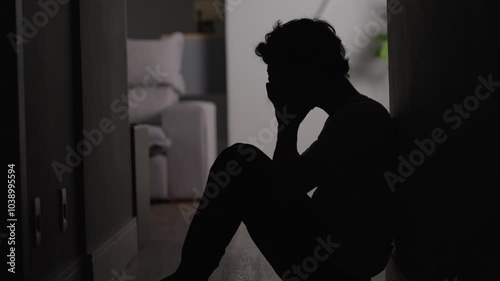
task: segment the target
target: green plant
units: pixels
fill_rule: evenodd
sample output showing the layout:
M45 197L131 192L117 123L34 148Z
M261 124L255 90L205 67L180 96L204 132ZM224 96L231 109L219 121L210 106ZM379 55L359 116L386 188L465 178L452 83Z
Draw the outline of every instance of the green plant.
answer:
M380 43L380 47L378 51L378 56L383 59L387 60L388 58L388 38L386 34L381 34L377 36L377 38Z

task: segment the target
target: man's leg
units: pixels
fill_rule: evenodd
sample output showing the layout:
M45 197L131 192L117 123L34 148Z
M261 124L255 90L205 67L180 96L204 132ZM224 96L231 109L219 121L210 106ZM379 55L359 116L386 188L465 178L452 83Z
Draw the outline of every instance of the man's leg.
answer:
M174 275L165 279L175 281L179 280L186 281L206 280L218 266L227 246L241 223L244 222L252 239L274 269L283 280L306 280L310 281L323 280L354 280L343 275L328 262L338 246L331 235L321 226L312 210L311 199L305 194L301 196L276 193L271 181L271 168L272 160L261 151L253 146L244 144L235 144L221 153L212 167L205 191L197 213L194 217L185 240L183 247L181 264Z
M174 275L164 280L183 280L190 281L207 280L213 271L217 268L226 248L240 225L246 209L259 196L266 196L259 189L260 176L269 170L272 160L254 146L243 144L236 144L222 151L211 168L203 196L187 233L183 247L181 264Z
M265 193L261 195L267 199L261 199L260 204L247 208L243 221L252 239L280 278L284 281L369 281L371 277L352 277L334 261L342 258L340 248L342 244L336 239L335 235L330 233L317 218L317 213L313 210L312 201L307 195L301 196L294 195L295 198L289 198L287 194L274 197ZM285 200L284 205L277 202L281 200Z
M331 277L327 280L333 280L331 264L329 261L340 244L336 243L335 239L321 223L317 220L313 211L310 198L307 194L300 195L263 193L259 204L249 208L243 219L251 238L281 279L285 281L306 280L310 281L321 280L325 276Z
M306 194L298 194L292 190L301 190L300 187L289 186L277 188L273 186L271 169L268 169L259 175L259 183L252 183L259 185L257 197L249 197L250 205L247 205L243 213L243 221L252 239L278 275L284 281L321 281L325 280L336 281L369 281L371 277L356 277L352 276L342 269L337 261L342 259L340 248L342 244L336 236L329 231L322 219L330 219L334 220L337 214L327 214L323 217L319 216L314 201Z

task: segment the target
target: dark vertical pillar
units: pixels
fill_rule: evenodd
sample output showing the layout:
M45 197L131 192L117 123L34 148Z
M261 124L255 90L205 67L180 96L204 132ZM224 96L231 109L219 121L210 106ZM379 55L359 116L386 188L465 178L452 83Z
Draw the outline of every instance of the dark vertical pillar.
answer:
M495 20L493 1L417 1L406 0L400 1L402 12L392 16L388 28L389 44L390 100L391 113L398 121L401 151L398 178L394 180L396 199L396 247L394 259L405 275L413 280L441 280L457 275L460 280L492 280L493 260L499 254L493 253L493 206L498 205L499 131L499 103L500 81L498 53L500 49L496 40L500 35ZM398 1L389 0L388 6Z
M86 156L83 162L83 173L85 200L87 252L92 253L112 235L133 218L133 210L130 132L128 117L128 100L126 46L126 2L121 0L104 1L98 0L80 1L80 23L81 57L83 129L86 133L80 141L90 143L92 151Z

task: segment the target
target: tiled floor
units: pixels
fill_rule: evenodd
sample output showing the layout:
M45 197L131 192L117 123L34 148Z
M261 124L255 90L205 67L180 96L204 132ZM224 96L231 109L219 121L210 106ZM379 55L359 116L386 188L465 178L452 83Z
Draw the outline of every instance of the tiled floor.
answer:
M127 275L135 277L134 281L158 281L174 271L180 261L180 256L182 243L186 234L193 209L193 204L189 203L181 203L179 204L158 204L152 205L151 211L152 219L152 235L151 240L139 253L126 269ZM244 226L242 225L228 248L219 268L212 275L209 281L278 281L280 280L260 253L248 235ZM383 273L371 279L374 281L384 281L385 278Z

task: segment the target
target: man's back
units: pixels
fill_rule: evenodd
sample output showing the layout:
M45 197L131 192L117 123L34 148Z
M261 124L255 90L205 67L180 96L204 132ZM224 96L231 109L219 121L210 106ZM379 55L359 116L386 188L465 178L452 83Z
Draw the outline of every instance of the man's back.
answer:
M363 95L359 95L348 102L333 115L328 118L317 140L301 156L317 160L328 172L324 174L312 198L318 215L328 228L336 240L347 245L353 254L353 258L364 259L355 255L366 255L382 252L373 250L381 247L384 255L389 254L390 246L392 239L392 228L391 205L392 193L384 178L384 172L390 169L394 159L393 146L393 131L391 117L385 108L377 102ZM382 241L382 245L374 245L375 241Z
M348 102L333 115L328 118L323 129L315 142L301 156L314 159L330 173L324 175L316 193L323 195L316 200L324 200L329 203L336 202L335 206L329 207L337 209L341 206L352 204L358 205L364 200L366 204L375 200L372 196L391 194L390 189L383 176L384 172L389 170L394 157L393 150L393 130L390 116L386 109L379 103L363 95L359 95Z

